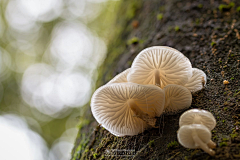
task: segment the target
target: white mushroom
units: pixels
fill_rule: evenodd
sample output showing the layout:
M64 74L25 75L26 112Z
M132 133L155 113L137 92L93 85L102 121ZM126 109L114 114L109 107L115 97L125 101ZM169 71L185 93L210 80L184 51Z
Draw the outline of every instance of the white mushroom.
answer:
M213 115L209 112L205 110L197 109L192 109L187 111L182 114L179 120L179 126L181 127L185 125L194 124L202 124L208 128L210 130L212 130L216 125L216 121Z
M196 68L192 68L192 74L193 72L192 76L185 86L187 88L192 92L195 92L201 90L206 84L207 79L206 78L206 74L201 70Z
M168 84L170 85L166 85L163 89L165 93L165 100L164 111L168 113L175 112L176 112L183 109L188 108L190 106L191 106L192 99L192 95L190 91L186 88L182 86L173 84Z
M165 97L164 93L162 89L154 85L142 85L126 82L128 83L115 83L103 86L96 90L91 100L91 108L93 115L97 121L101 125L112 133L118 136L131 135L136 135L142 132L147 128L151 126L147 125L153 123L147 120L154 121L156 116L160 116L163 112Z
M169 47L161 46L157 46L153 47L147 48L140 52L136 58L135 58L131 67L131 70L127 77L127 81L142 84L149 84L160 85L161 88L169 84L172 84L185 85L189 80L192 76L192 67L190 62L188 58L186 57L180 52L175 49Z
M208 148L212 145L207 145L212 143L211 138L211 133L209 129L203 125L199 124L193 124L189 125L185 125L179 128L177 137L180 144L185 147L188 148L194 149L195 148L200 148L212 156L215 155L215 151L214 151L210 148Z
M131 69L132 68L129 68L124 71L115 76L112 80L107 83L108 84L114 83L118 83L129 82L127 80L127 76Z

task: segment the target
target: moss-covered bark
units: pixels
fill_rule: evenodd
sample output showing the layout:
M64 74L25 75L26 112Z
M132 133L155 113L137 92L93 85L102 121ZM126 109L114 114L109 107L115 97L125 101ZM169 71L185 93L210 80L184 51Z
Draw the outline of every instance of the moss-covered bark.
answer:
M86 123L80 127L78 136L75 143L72 153L72 159L180 159L236 159L240 158L240 138L239 134L240 120L240 108L239 104L240 96L240 34L240 1L220 0L155 0L136 0L128 1L126 0L121 2L116 22L115 38L113 37L108 47L108 52L107 57L100 70L100 74L97 86L103 85L111 79L117 74L130 67L135 56L144 48L157 45L160 46L170 46L177 49L186 55L192 63L192 66L203 70L207 75L207 85L205 89L197 93L193 94L193 101L190 108L198 108L205 109L211 112L217 120L217 125L212 132L213 141L217 142L216 157L211 157L199 149L187 149L179 145L177 141L176 133L178 129L178 120L181 113L169 116L164 115L158 119L161 125L159 129L150 129L137 136L115 137L106 130L98 126L91 114L89 105L82 119L87 119ZM223 84L224 80L230 81L228 85ZM116 148L119 151L117 156L112 154L116 152ZM120 152L125 152L124 156L120 156Z

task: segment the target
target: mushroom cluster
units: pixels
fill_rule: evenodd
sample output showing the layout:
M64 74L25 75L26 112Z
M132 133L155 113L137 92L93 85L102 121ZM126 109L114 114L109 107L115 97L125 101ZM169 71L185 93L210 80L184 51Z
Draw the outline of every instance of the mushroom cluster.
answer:
M215 151L211 150L216 147L216 144L211 140L212 134L211 136L211 131L216 125L216 121L213 115L209 112L204 110L196 109L192 109L183 113L180 118L179 123L180 128L179 128L177 137L180 144L185 147L188 148L194 149L195 148L200 148L212 156L215 155Z
M91 109L96 121L113 134L117 136L136 135L142 132L149 127L156 127L156 117L159 117L163 113L170 114L189 107L192 101L192 97L191 92L195 92L202 89L206 83L206 77L205 73L198 69L192 67L189 59L177 50L170 47L162 46L156 46L147 48L140 52L134 60L131 67L116 76L105 85L96 90L91 99Z

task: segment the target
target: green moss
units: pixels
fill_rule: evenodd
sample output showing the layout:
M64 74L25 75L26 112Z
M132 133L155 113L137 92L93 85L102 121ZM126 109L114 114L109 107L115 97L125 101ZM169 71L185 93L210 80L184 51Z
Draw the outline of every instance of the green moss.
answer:
M130 1L132 2L127 4L129 5L126 6L128 6L125 11L128 11L126 12L126 16L128 19L132 19L136 14L136 11L140 8L141 4L138 0L132 0L134 1Z
M199 5L196 7L201 8L204 6L202 4L197 4Z
M196 24L198 25L200 23L200 19L198 17L195 21Z
M97 158L97 153L93 153L94 160L95 159Z
M228 105L230 103L227 101L223 103L225 104L223 105Z
M168 30L169 32L174 29L173 28L172 26L168 26Z
M230 4L220 4L219 7L218 7L220 11L229 10L235 6L235 3L233 2L228 3Z
M224 107L224 111L228 110L228 108L226 107Z
M132 65L132 61L128 61L127 63L130 67Z
M223 123L225 123L225 120L222 120Z
M237 137L238 137L238 133L233 133L235 134L230 134L231 138L233 139Z
M232 80L235 78L233 77L229 78Z
M80 151L82 147L83 146L79 145L74 154L73 159L74 160L76 160L79 155L79 151Z
M236 10L238 12L240 12L240 6L238 6Z
M159 11L164 12L165 10L165 6L161 6L160 8L159 6Z
M175 28L174 28L176 32L180 30L179 26L175 26Z
M88 151L87 152L90 150L84 148L86 147L86 146L89 141L89 140L83 132L81 135L81 138L78 138L82 140L81 141L74 153L73 158L73 160L79 159L77 158L86 152L84 151Z
M134 44L135 45L139 43L140 42L139 38L135 37L134 37L130 39L129 39L127 43L129 45Z
M212 41L211 43L211 47L212 46L216 45L216 42Z
M170 142L167 146L167 148L175 148L179 146L179 143L177 141L174 141Z
M150 147L154 146L155 143L154 140L150 140L152 141L148 142L148 144Z
M192 156L199 152L200 150L197 149L195 150L191 153L191 157Z
M225 146L227 146L227 142L221 142L219 145L220 147Z
M79 120L79 124L77 125L80 130L83 126L84 126L88 125L90 122L91 121L82 117L80 117Z
M236 95L240 94L240 90L239 92L233 95L233 97L238 96Z
M222 138L223 141L229 141L229 138Z
M162 20L163 18L163 14L161 13L160 12L157 16L157 20Z
M234 125L240 125L240 122L237 121Z

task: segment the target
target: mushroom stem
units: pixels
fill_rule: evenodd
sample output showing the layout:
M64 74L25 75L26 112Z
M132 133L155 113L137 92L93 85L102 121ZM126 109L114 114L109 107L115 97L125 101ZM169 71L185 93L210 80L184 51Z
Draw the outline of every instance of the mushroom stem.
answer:
M201 119L201 117L197 115L196 115L193 120L193 124L202 124ZM211 140L210 140L208 144L207 144L209 148L214 149L212 148L216 148L216 143Z
M213 148L211 149L216 148L216 143L211 140L210 140L208 144L207 144L209 148Z
M160 74L158 69L156 69L155 72L155 85L159 85L160 87Z
M199 138L197 133L195 129L192 134L193 138L194 141L196 146L198 146L210 155L213 156L215 155L215 151L214 151L208 147L209 146L205 143Z
M156 118L150 116L142 111L137 105L134 101L135 100L128 100L128 104L131 109L137 117L141 119L151 126L155 128L159 128L155 126L156 124Z

